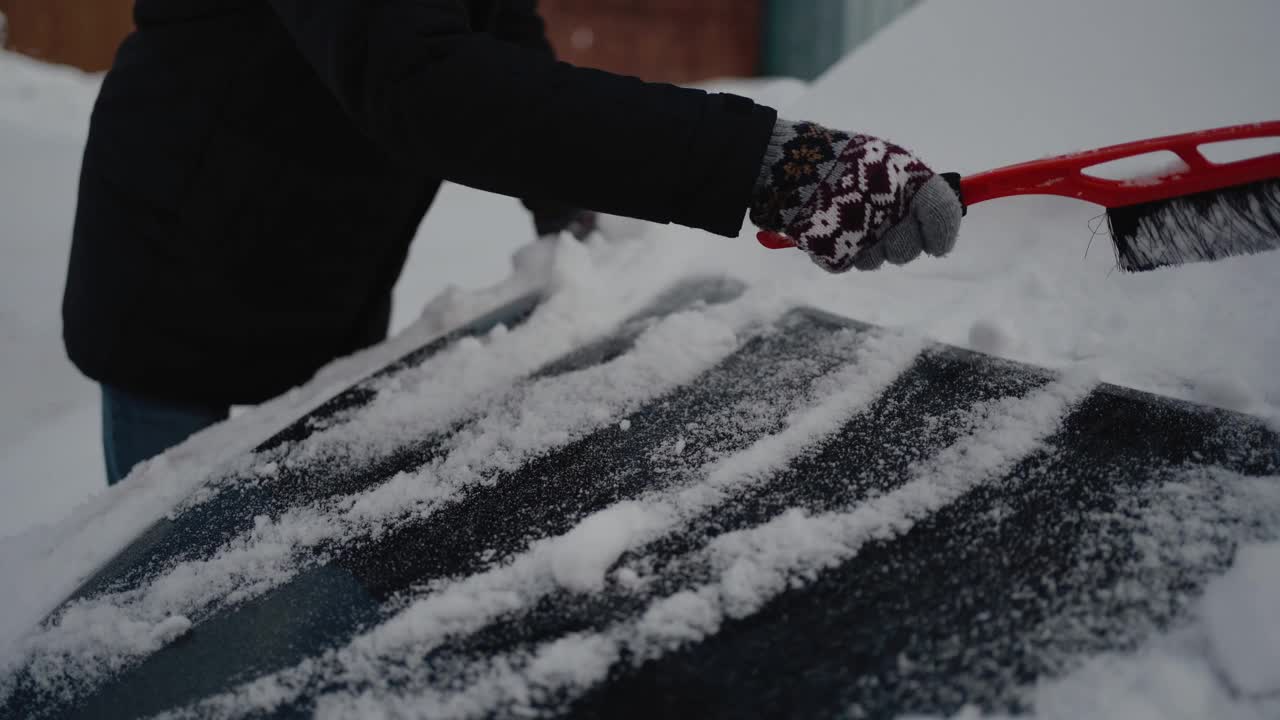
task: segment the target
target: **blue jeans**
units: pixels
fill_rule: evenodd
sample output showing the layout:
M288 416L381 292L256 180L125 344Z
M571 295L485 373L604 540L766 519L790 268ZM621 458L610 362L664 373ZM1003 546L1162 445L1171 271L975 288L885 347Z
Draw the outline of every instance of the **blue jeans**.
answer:
M198 431L228 418L230 406L210 406L201 404L166 401L143 396L103 384L102 389L102 421L103 443L108 484L113 485L123 479L135 465L159 454L183 441Z

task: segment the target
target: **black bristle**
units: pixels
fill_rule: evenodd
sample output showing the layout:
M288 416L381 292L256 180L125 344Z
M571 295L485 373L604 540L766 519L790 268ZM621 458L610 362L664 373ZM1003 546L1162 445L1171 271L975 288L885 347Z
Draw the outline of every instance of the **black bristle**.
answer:
M1280 179L1271 179L1172 199L1108 209L1107 214L1120 268L1127 271L1143 271L1161 267L1280 249Z

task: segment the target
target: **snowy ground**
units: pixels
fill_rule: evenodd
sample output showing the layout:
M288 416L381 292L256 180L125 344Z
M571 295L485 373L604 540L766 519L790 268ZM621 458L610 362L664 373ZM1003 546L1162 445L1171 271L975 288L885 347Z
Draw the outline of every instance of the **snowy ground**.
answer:
M94 481L102 475L101 450L92 440L98 412L93 386L81 378L66 359L61 345L59 309L69 241L80 151L98 82L72 70L48 67L0 52L0 339L0 399L0 485L5 499L0 505L0 537L59 517L98 488Z
M1095 374L1103 380L1280 420L1280 253L1130 276L1117 272L1105 236L1090 243L1095 208L1065 200L1035 198L998 201L970 211L955 256L864 275L826 277L795 253L763 251L746 234L735 242L684 229L612 224L626 244L562 245L556 258L524 256L530 276L538 260L550 262L567 320L564 341L581 340L655 289L690 271L721 271L741 278L774 304L803 303L1018 360ZM1212 5L1186 0L948 3L935 0L922 5L838 66L785 112L790 116L885 135L913 148L937 167L971 172L1014 161L1153 135L1280 117L1272 70L1280 59L1271 34L1280 23L1280 5L1264 0ZM61 357L57 312L74 196L75 169L95 80L0 54L0 280L1 392L0 427L0 537L58 519L100 488L96 394ZM201 435L115 489L79 506L67 519L0 544L0 577L27 576L29 582L4 590L0 646L6 645L148 520L172 508L197 482L199 469L234 456L329 394L499 295L439 294L448 284L480 288L507 275L509 255L531 238L527 218L514 201L449 187L425 224L397 294L396 328L408 331L392 343L331 367L315 383ZM1252 706L1238 700L1280 692L1276 637L1250 629L1280 626L1280 565L1275 544L1246 549L1233 572L1213 584L1193 625L1134 656L1102 657L1038 690L1037 707L1045 717L1250 717ZM1210 671L1210 657L1229 674L1225 682ZM411 325L432 296L431 315ZM596 303L573 311L568 297Z

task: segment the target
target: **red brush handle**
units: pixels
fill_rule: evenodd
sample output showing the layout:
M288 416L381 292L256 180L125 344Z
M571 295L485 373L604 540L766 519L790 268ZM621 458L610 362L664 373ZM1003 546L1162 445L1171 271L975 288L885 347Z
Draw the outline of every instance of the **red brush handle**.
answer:
M1280 120L1194 132L1128 143L1009 166L966 177L961 181L962 194L967 205L1010 195L1049 194L1077 198L1108 207L1120 207L1198 193L1280 176L1280 152L1217 165L1201 154L1200 146L1220 142L1265 137L1280 137ZM1186 164L1187 168L1161 177L1121 180L1105 179L1084 174L1085 169L1099 164L1160 151L1173 152Z
M1204 156L1199 147L1207 144L1264 137L1280 137L1280 120L1219 128L1122 144L1003 167L963 178L959 184L965 207L992 199L1015 195L1049 194L1076 198L1108 207L1119 207L1183 196L1272 178L1280 177L1280 152L1221 164L1214 163ZM1186 164L1187 168L1160 177L1120 180L1106 179L1085 174L1083 170L1100 164L1160 151L1173 152ZM794 242L782 235L766 231L758 234L759 243L771 249L794 247Z

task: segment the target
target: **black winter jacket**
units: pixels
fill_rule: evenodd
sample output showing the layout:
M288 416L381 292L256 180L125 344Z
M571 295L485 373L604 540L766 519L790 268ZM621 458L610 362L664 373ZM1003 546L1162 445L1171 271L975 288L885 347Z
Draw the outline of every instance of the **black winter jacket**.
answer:
M532 0L137 0L134 31L120 48L95 106L83 164L63 313L67 354L88 377L164 399L221 404L259 402L307 380L322 364L385 338L392 294L411 239L441 179L526 199L531 206L560 204L737 234L776 114L745 99L655 84L554 62Z

